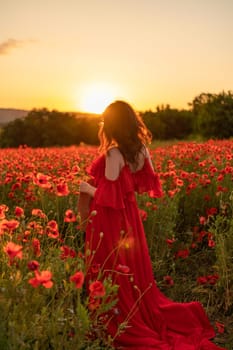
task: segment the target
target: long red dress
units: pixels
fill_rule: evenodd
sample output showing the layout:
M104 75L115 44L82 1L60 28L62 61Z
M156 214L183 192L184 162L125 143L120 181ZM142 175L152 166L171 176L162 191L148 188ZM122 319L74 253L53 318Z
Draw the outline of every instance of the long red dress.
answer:
M209 341L215 334L202 306L199 302L182 303L174 302L166 297L158 288L154 279L147 243L136 200L135 193L150 192L151 196L158 197L162 195L161 187L157 174L153 171L146 157L143 168L135 173L132 173L128 165L124 165L117 180L110 180L105 177L105 156L103 155L93 162L89 169L89 173L93 178L97 190L92 201L90 210L97 210L97 215L93 216L86 230L86 245L95 252L92 263L99 264L107 271L119 270L130 274L119 273L117 281L119 285L117 311L109 323L109 332L114 339L115 348L138 350L148 349L167 350L216 350L220 348ZM127 326L122 334L116 335L119 324L128 320Z

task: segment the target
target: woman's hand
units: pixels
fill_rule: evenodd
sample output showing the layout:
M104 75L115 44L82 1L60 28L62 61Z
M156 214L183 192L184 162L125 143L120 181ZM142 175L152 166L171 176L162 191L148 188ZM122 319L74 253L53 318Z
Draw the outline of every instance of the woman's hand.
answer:
M83 192L88 194L93 197L95 193L96 189L95 187L84 181L81 181L80 186L80 192Z
M89 185L90 186L87 182L83 181L80 183L80 192L83 192L88 193L89 189Z

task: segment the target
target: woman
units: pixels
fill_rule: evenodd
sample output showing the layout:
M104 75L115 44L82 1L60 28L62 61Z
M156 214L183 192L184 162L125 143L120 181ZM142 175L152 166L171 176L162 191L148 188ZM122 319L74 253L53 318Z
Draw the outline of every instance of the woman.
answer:
M116 281L119 286L118 295L117 312L109 317L108 324L108 330L114 340L115 348L139 350L148 349L171 350L216 350L221 349L209 341L215 334L202 307L199 302L181 303L173 302L160 292L154 280L150 258L144 231L136 201L135 192L142 193L148 192L151 197L162 197L162 191L158 176L154 171L149 152L145 145L150 141L151 137L150 133L140 118L134 111L130 105L122 101L116 101L108 106L103 114L103 124L100 129L99 133L101 156L95 160L89 168L89 172L93 179L93 186L86 182L81 182L79 191L91 195L92 199L90 211L96 211L86 229L86 247L94 253L91 259L93 266L99 265L106 271L120 271ZM120 324L126 324L124 331L120 334L118 330Z

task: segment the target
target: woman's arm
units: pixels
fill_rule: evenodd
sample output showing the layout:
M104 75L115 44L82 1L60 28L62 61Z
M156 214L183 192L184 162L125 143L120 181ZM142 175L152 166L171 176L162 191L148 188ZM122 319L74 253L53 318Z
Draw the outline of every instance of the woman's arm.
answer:
M148 158L149 162L151 166L151 167L153 170L154 172L154 169L150 154L150 153L147 147L145 147L145 157Z
M83 192L88 194L92 197L94 197L96 189L97 188L84 181L83 180L80 184L80 192Z
M121 169L124 164L124 160L122 155L118 149L117 148L113 148L109 150L105 160L106 161L105 166L105 176L107 180L109 180L113 181L117 179L119 175ZM80 186L80 192L83 192L88 194L92 197L94 197L97 188L84 181L81 181Z
M114 147L107 152L106 158L105 171L105 175L106 179L113 181L117 179L124 164L124 159L118 148Z

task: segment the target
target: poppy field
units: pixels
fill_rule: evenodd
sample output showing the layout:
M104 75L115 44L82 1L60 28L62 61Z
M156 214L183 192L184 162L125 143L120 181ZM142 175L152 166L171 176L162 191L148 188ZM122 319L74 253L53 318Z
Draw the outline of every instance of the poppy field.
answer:
M112 349L112 340L106 335L106 325L111 314L117 312L117 286L111 277L103 279L101 266L96 266L96 278L88 286L85 281L90 265L91 252L84 249L84 234L77 208L80 180L88 180L87 168L98 153L97 147L84 145L58 148L31 148L24 146L14 149L0 149L0 287L0 348L5 350L34 349L78 350L85 349ZM182 302L196 300L202 303L216 332L215 342L229 350L233 349L233 169L233 141L223 141L210 140L205 142L183 142L153 146L150 150L155 170L160 177L164 194L160 199L151 198L149 194L137 195L140 213L145 229L155 278L160 289L171 299ZM114 273L128 274L128 266L118 266ZM93 212L89 215L89 220L97 213ZM124 331L125 324L118 331Z

